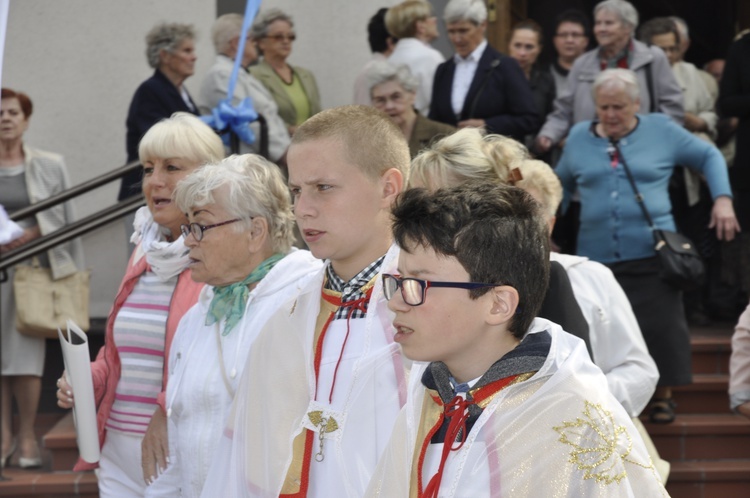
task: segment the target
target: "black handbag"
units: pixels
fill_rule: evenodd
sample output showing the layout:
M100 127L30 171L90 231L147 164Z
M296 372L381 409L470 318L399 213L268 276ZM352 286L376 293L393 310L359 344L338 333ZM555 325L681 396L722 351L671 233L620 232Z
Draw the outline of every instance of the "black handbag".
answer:
M705 273L705 267L702 259L695 246L690 239L680 233L656 228L648 211L643 201L643 197L638 190L629 168L618 146L617 141L610 140L611 151L616 153L625 171L630 184L634 192L636 201L641 209L652 232L654 239L656 253L661 263L660 278L671 286L683 291L694 289L702 283Z

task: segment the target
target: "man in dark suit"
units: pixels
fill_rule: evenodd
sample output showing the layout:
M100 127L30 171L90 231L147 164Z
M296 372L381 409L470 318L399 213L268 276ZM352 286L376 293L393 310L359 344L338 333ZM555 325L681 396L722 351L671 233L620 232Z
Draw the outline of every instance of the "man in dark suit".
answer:
M458 127L485 127L489 133L496 133L522 140L524 135L535 132L542 123L537 113L529 84L517 62L493 49L486 41L487 11L484 0L450 0L445 9L444 16L449 37L456 51L455 56L438 66L435 74L429 118Z

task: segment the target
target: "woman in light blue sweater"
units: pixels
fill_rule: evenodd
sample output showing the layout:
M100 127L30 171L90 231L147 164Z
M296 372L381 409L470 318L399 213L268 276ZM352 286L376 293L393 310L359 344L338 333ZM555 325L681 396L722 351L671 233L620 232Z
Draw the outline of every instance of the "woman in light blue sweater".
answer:
M661 281L651 230L636 200L614 142L627 163L656 227L675 231L667 187L674 168L678 165L690 167L705 177L714 200L710 227L715 228L719 239L731 240L739 227L734 213L726 165L720 153L714 146L695 137L662 114L638 115L639 91L637 80L631 70L611 69L603 72L596 78L592 91L599 119L580 123L571 130L561 159L556 170L564 186L566 202L577 189L581 199L581 224L578 239L578 254L608 265L630 299L650 352L659 367L660 381L650 409L653 422L670 423L674 418L671 386L690 384L691 376L689 336L680 291Z

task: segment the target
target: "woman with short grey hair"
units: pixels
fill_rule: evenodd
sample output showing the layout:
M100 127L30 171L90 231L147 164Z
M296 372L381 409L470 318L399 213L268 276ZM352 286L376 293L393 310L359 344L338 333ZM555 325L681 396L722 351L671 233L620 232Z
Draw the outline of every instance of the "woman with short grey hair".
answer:
M602 89L623 90L632 103L639 98L639 87L637 79L635 75L632 71L622 70L605 71L599 74L592 85L591 97L595 100L599 90Z
M186 213L193 207L217 203L225 209L229 216L240 220L234 228L235 233L251 229L252 220L262 218L266 223L270 245L274 252L288 253L295 239L293 233L294 221L288 187L279 173L276 165L255 154L229 157L223 161L224 167L211 167L202 172L188 178L179 185L175 195L175 202ZM188 226L193 232L194 226Z
M146 55L149 66L155 69L154 74L139 86L131 101L126 122L127 131L126 136L127 162L138 161L138 146L141 139L153 124L178 112L188 112L198 116L198 109L183 84L194 72L196 57L194 40L196 35L193 25L176 23L160 23L152 28L146 36ZM140 192L141 171L134 171L123 177L118 199L122 200ZM132 217L128 223L132 225Z
M367 74L370 90L372 105L379 110L385 113L401 130L409 144L410 154L413 158L436 138L454 133L455 127L431 120L420 114L415 108L416 92L419 86L417 78L413 76L406 65L395 66L385 61L378 61L373 63Z
M146 53L149 65L153 68L158 68L161 64L161 52L164 51L171 53L177 52L185 40L195 40L196 34L193 25L174 23L163 23L156 26L150 30L146 37L147 48Z
M187 213L189 223L182 225L193 279L206 285L195 306L186 314L178 327L169 355L170 367L166 396L170 453L167 467L146 490L146 497L199 497L224 430L224 426L248 356L256 337L269 317L292 298L311 276L318 273L323 263L307 251L292 248L294 220L289 190L277 166L254 153L230 157L218 163L206 166L179 183L174 194L174 201L182 212Z
M636 75L640 91L640 113L660 112L668 115L678 124L682 125L684 114L682 91L673 74L669 62L661 49L647 45L635 39L634 34L638 24L638 13L634 6L626 0L605 0L596 5L594 12L595 21L594 32L598 47L583 54L575 62L568 76L568 89L555 100L553 113L549 114L544 125L537 136L536 149L541 153L545 152L564 138L575 123L596 118L596 108L590 93L595 76L607 68L623 68L632 70Z
M623 25L628 26L632 35L638 27L639 21L639 15L635 7L630 2L623 0L604 0L595 6L594 11L594 17L596 18L599 13L605 11L610 13L617 17Z
M416 92L418 86L418 82L407 66L403 65L396 66L386 61L379 61L375 65L374 63L368 73L368 79L371 89L376 86L386 82L393 81L399 84L402 88L408 92Z
M285 122L290 136L292 136L297 126L321 110L321 106L318 85L312 72L299 66L293 66L286 61L292 52L293 42L297 39L292 18L280 9L272 8L259 14L251 29L251 35L263 57L260 62L249 69L250 73L266 87L273 97L278 107L279 115Z
M281 10L277 8L273 8L259 14L253 23L251 30L251 37L257 40L268 36L270 26L277 21L285 21L291 28L295 27L291 17Z
M639 114L640 98L636 74L629 70L614 67L599 73L593 83L597 120L580 122L572 128L556 170L565 191L565 207L576 190L580 196L580 229L577 240L577 254L608 266L624 290L632 306L650 353L659 369L659 381L648 412L651 423L671 423L675 418L671 387L690 384L692 380L690 339L681 291L663 280L651 225L659 230L676 231L668 189L668 184L676 165L686 166L705 178L713 200L709 228L715 229L718 240L732 240L739 228L732 203L732 197L725 160L715 146L693 135L662 113ZM647 220L637 200L641 197L651 219ZM630 177L642 196L636 197Z

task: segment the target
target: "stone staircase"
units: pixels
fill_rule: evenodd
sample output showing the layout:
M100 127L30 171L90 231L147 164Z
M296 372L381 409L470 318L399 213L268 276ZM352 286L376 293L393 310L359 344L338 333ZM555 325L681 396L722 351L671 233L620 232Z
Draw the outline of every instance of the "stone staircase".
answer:
M678 416L672 425L655 425L643 420L662 457L670 462L672 466L667 488L672 498L750 498L750 421L731 413L728 406L727 386L732 324L722 324L714 327L692 329L694 384L674 390ZM98 498L96 475L92 472L75 473L70 470L78 457L73 423L71 414L40 414L38 421L38 434L44 434L42 440L44 464L42 469L22 470L12 466L4 470L4 475L10 480L0 482L0 496L60 498L65 497Z
M644 423L662 457L671 463L671 473L666 487L673 498L750 498L750 421L731 412L728 403L728 368L731 345L732 324L724 324L713 328L696 328L692 329L693 370L694 374L693 384L675 389L674 398L677 404L677 416L674 424L662 425Z

